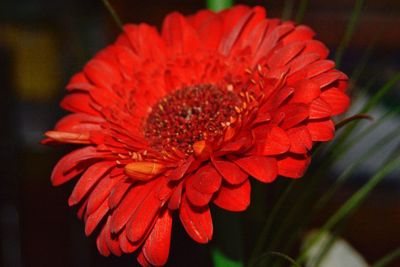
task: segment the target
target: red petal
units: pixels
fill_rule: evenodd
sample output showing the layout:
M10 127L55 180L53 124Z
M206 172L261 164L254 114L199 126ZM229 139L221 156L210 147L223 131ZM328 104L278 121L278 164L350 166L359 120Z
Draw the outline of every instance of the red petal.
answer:
M112 253L113 254L117 256L121 256L122 254L121 247L120 249L119 241L117 236L113 236L111 235L110 226L110 217L108 217L105 225L104 228L105 235L105 239L107 246Z
M96 244L99 251L101 255L107 257L110 255L110 251L107 245L106 240L106 229L105 229L106 227L104 226L97 238L96 240Z
M182 178L186 173L189 168L193 162L194 160L194 158L192 156L187 159L186 159L174 169L172 171L168 176L169 179L174 180L178 180Z
M322 88L329 85L338 80L343 79L348 79L346 78L348 77L341 72L336 70L332 70L327 72L326 72L313 78L312 77L312 81L316 83Z
M328 103L327 103L323 100L320 98L316 98L310 105L309 118L312 119L319 119L329 117L332 115L332 110Z
M82 199L98 180L102 178L109 169L116 165L114 162L104 161L106 162L102 162L96 163L88 168L80 178L76 184L72 193L69 198L68 203L71 206L77 204Z
M293 96L291 100L292 103L301 103L308 104L310 103L319 96L320 96L321 92L320 88L319 88L318 84L312 82L308 80L303 80L301 81L295 85L294 84L295 90Z
M309 27L302 25L300 25L295 28L295 29L282 39L282 42L284 45L290 43L294 41L303 41L312 39L312 38L315 34Z
M246 26L252 18L254 16L254 12L253 10L249 10L236 21L236 24L232 30L230 31L221 39L219 48L219 52L224 55L228 55L236 42L237 42L244 30Z
M289 104L282 107L279 111L285 113L284 122L280 125L283 129L287 129L292 127L298 124L308 118L309 114L309 110L308 106L304 104L299 103L297 104Z
M314 62L320 59L320 55L316 53L304 53L303 51L303 53L291 61L287 66L290 67L290 75L297 73L305 67L313 62Z
M98 131L102 129L100 125L100 124L105 121L102 118L82 113L73 113L75 114L70 114L64 117L59 121L57 123L55 127L55 130L59 131L74 132L84 133L88 133L91 131Z
M68 91L69 90L73 90L78 89L78 90L89 91L97 89L95 88L97 87L92 84L91 84L84 74L83 72L76 73L78 74L73 75L66 87Z
M138 242L134 243L130 242L126 236L126 230L124 229L119 235L119 240L121 249L125 254L131 253L138 249L142 244L143 243Z
M311 78L328 71L334 68L335 67L335 63L333 61L329 60L321 60L314 62L307 66L304 70L305 71L307 76L305 77Z
M255 153L262 156L269 155L275 155L284 153L288 150L290 146L290 142L287 134L282 128L275 126L268 126L264 125L258 127L254 129L255 141L256 139L255 148Z
M295 57L300 53L305 46L305 42L294 42L292 43L287 45L274 51L270 58L268 59L267 63L270 68L282 67L288 63Z
M100 60L95 58L87 63L87 64L84 68L84 72L88 79L98 86L103 88L107 88L111 89L112 85L120 82L122 78L120 73L117 68L104 60Z
M130 187L132 184L132 182L130 181L125 180L121 180L112 190L109 197L109 205L110 209L114 209L120 202L121 200L125 195L127 191Z
M236 165L231 162L224 160L212 158L212 162L215 167L222 176L228 183L236 185L241 183L248 178L248 175L244 172Z
M107 213L109 211L108 202L106 199L96 211L89 215L85 221L85 232L86 236L88 236L94 231L96 227L102 219Z
M216 192L219 188L221 184L221 175L216 171L214 167L210 165L206 165L200 169L193 175L192 180L192 186L200 192L210 194Z
M254 57L254 62L256 63L261 59L269 54L276 45L281 38L285 35L292 31L294 27L292 23L282 23L282 24L278 26L266 35L264 39L260 45L258 51L255 52Z
M277 175L277 167L275 158L260 156L248 156L250 157L245 157L234 160L235 165L236 164L250 175L262 182L267 183L274 181Z
M156 218L159 213L159 210L162 205L161 201L156 197L154 193L150 192L146 198L142 202L138 204L138 206L136 210L129 220L126 225L127 237L132 242L136 242L142 239L145 235L151 228L154 223Z
M218 192L213 202L215 204L221 208L227 210L236 212L238 211L242 211L246 210L250 203L250 198L251 186L249 180L245 180L242 184L233 186L231 185L223 185Z
M181 206L179 212L180 219L187 233L196 241L200 243L207 243L211 240L213 233L213 228L211 215L210 211L208 207L199 208L191 207L185 196L182 200Z
M168 207L169 209L174 210L178 209L180 206L182 195L182 191L183 183L180 183L175 189L172 194L169 200Z
M187 178L187 181L185 189L186 189L186 194L187 198L190 202L192 204L196 206L201 207L208 205L213 195L213 193L207 193L201 192L193 186L194 181L194 177L192 176Z
M278 171L279 175L280 175L291 178L299 178L303 176L310 162L310 157L306 156L288 156L278 160Z
M163 23L162 32L162 36L167 44L170 48L173 54L188 53L193 52L197 50L199 46L199 40L197 35L195 31L192 26L188 24L184 16L177 12L173 12L166 17Z
M332 115L337 115L343 113L348 109L350 102L350 100L348 96L339 90L337 89L330 89L323 92L322 92L320 97L328 103L332 109Z
M132 215L146 198L150 194L151 194L154 187L154 182L151 183L139 184L134 185L126 194L111 216L110 228L113 233L118 233L126 224Z
M152 230L143 247L143 251L144 255L149 262L150 263L155 266L164 266L168 258L170 246L171 233L172 223L172 217L169 210L164 210L155 224Z
M306 43L306 47L303 52L304 53L310 53L310 52L319 54L320 58L323 59L327 57L329 53L329 51L325 45L321 42L316 40L308 40Z
M311 136L307 128L303 126L295 128L293 128L288 130L288 135L291 142L290 151L294 153L299 153L304 154L311 150L312 146L312 141Z
M112 189L119 180L120 179L114 178L112 179L107 176L106 176L99 182L90 194L88 201L87 210L87 214L92 214L103 202L109 196Z
M65 96L61 102L60 105L65 110L77 113L81 113L99 116L99 112L92 107L92 101L88 93L84 92L80 92L76 91Z
M65 156L60 160L58 162L54 168L51 177L51 181L54 186L60 185L70 180L75 177L85 169L83 168L78 168L77 164L91 157L95 157L98 153L94 147L90 146L86 146L86 147L79 149L73 151Z
M311 135L312 140L315 141L328 141L334 138L335 128L333 122L330 120L325 120L323 121L317 121L309 122L307 123L307 127Z

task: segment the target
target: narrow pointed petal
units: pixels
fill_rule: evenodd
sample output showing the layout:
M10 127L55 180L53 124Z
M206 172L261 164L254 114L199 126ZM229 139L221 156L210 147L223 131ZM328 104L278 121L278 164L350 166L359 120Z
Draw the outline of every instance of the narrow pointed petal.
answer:
M172 224L172 217L169 210L165 209L160 216L153 228L143 247L143 253L146 258L152 265L157 266L164 266L168 258L170 248L170 244Z
M109 211L108 202L106 199L96 211L89 215L85 221L85 232L86 236L89 236L95 229L103 218L107 213Z
M106 161L96 163L88 168L80 178L75 186L73 191L69 198L68 203L71 206L76 204L82 200L82 199L94 185L96 182L104 176L106 172L110 170L115 164L114 162Z
M185 197L182 200L181 206L179 210L179 214L181 222L189 236L199 243L203 243L203 244L207 243L211 240L213 233L213 228L211 215L210 211L208 207L200 208L195 208L191 206L188 201Z

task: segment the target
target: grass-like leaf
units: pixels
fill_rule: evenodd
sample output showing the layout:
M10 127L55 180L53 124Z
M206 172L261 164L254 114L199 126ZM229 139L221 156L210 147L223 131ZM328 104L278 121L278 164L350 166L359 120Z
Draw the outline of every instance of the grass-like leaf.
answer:
M207 5L208 9L212 10L217 12L218 11L231 7L233 4L233 0L207 0Z
M336 66L339 68L344 53L349 44L352 37L358 21L361 13L364 2L364 0L355 0L355 4L351 14L349 22L347 25L345 33L337 49L336 55L335 58Z
M310 247L316 242L320 240L322 232L330 230L349 215L354 212L365 199L368 195L376 186L379 182L396 168L397 168L400 163L400 156L396 155L398 156L392 159L383 166L380 171L379 171L348 200L336 213L334 213L321 229L319 233L315 236L303 250L299 256L296 262L300 263L304 262L305 258Z
M389 266L389 264L398 258L400 258L400 247L397 248L393 250L393 251L386 255L371 266L372 267L382 267Z

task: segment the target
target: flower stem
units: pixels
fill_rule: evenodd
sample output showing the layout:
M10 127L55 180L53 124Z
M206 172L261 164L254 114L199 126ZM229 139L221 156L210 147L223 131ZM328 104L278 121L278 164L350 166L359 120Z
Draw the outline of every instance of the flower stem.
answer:
M123 31L123 24L118 15L115 11L113 7L111 5L108 0L102 0L103 3L113 18L118 27Z
M217 12L224 9L231 7L233 4L233 0L207 0L207 5L208 9L212 10L213 11Z

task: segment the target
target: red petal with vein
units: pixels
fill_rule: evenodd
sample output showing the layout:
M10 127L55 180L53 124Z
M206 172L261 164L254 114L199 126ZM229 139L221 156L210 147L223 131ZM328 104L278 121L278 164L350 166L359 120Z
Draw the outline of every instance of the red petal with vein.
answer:
M75 150L71 152L65 156L60 160L58 162L54 168L51 177L51 181L54 186L60 185L70 180L75 177L85 169L80 168L76 165L82 161L92 157L95 157L98 153L94 147L88 146L83 148Z
M126 180L121 180L113 189L110 194L109 199L109 205L110 209L114 209L120 202L125 195L128 190L132 185L132 184L130 181Z
M186 194L187 198L190 202L192 204L195 206L202 207L208 205L213 195L213 193L207 193L201 192L193 186L194 181L194 177L192 176L188 178L187 177L187 181L185 189L186 189Z
M238 166L231 162L226 160L212 158L212 162L215 167L217 170L228 183L235 185L240 184L248 178L248 174L242 171Z
M328 141L334 138L335 128L333 122L330 120L325 120L323 121L316 121L307 123L307 127L313 141Z
M315 99L320 96L321 92L320 88L319 88L318 84L312 82L307 80L302 80L295 85L295 90L293 96L290 101L293 103L301 103L308 104L312 102Z
M288 63L295 57L300 53L305 46L305 42L294 42L292 43L274 51L274 52L268 60L267 65L271 68L281 67L287 64Z
M138 203L137 209L129 220L126 225L127 237L132 242L136 242L142 239L146 233L151 227L159 212L159 210L162 204L158 198L153 194L155 193L150 193L147 198L146 198L140 203Z
M236 185L222 185L215 198L213 202L215 204L221 208L227 210L237 212L246 210L250 203L250 199L251 187L249 180L245 180L242 184Z
M103 177L108 170L114 166L115 166L115 162L105 161L107 162L102 162L96 163L88 168L80 178L75 186L73 191L67 203L71 206L77 204L87 193L99 179Z
M320 97L329 104L332 109L332 115L337 115L345 112L348 108L350 104L350 100L348 96L339 90L337 89L330 89L323 92L322 92Z
M312 77L312 81L318 84L319 84L320 88L322 88L332 84L334 82L340 79L346 79L347 77L342 73L336 70L332 70L328 72L326 72L313 78Z
M192 180L192 184L194 188L203 193L210 194L216 192L219 188L221 184L221 175L216 171L214 167L210 165L206 165L200 169L193 175Z
M117 256L121 256L122 252L120 248L118 238L117 236L113 236L111 235L110 226L110 217L108 217L106 223L104 227L105 237L105 241L107 245L107 246L111 253Z
M330 117L332 114L332 110L329 104L322 99L320 98L316 98L310 105L309 118L312 119L320 119Z
M80 90L87 91L95 90L96 88L97 87L92 84L91 84L84 74L83 72L76 73L78 74L73 75L66 87L66 89L70 90L74 90L76 89Z
M60 105L65 110L77 113L81 113L98 116L99 115L98 111L94 109L91 105L92 101L88 93L84 92L74 92L70 94L65 96L61 102Z
M288 135L291 142L290 151L290 152L304 154L311 150L312 146L312 141L311 136L308 130L305 126L303 126L294 128L288 130Z
M183 183L180 183L175 189L172 194L170 200L169 198L168 208L172 210L175 210L179 208L180 206L182 195L182 191Z
M277 168L276 159L271 157L257 156L251 156L247 157L241 158L233 161L237 165L250 175L256 179L262 182L267 183L274 181L277 175Z
M308 118L309 114L309 110L307 105L298 103L300 104L290 104L283 106L280 110L281 113L282 111L285 115L283 123L280 125L283 129L287 129L292 127L298 124Z
M198 37L195 31L192 26L188 24L186 20L180 13L175 12L168 15L165 19L163 23L162 36L173 53L188 53L196 51L198 49L199 43Z
M119 239L121 250L125 253L131 253L138 249L138 248L143 244L139 242L133 243L128 240L126 236L126 229L123 229L121 233L119 235Z
M295 41L301 41L310 40L315 34L315 32L311 29L308 27L303 25L299 25L290 33L282 39L282 43L285 44L285 45Z
M95 229L99 223L107 213L109 210L108 204L108 200L105 200L101 205L96 211L89 215L85 221L85 232L86 236L89 236Z
M120 179L114 178L112 179L106 176L99 182L90 194L89 198L88 199L87 212L89 215L93 213L103 202L109 196L112 189L117 183Z
M255 141L256 139L255 148L255 152L258 155L264 155L262 156L271 155L276 155L284 153L289 150L290 142L287 134L282 128L275 126L268 126L264 125L258 127L254 129Z
M85 66L84 71L85 75L96 85L100 87L105 88L111 89L112 85L120 82L122 78L120 72L114 67L109 63L102 60L97 59L93 59Z
M110 255L110 251L107 245L106 240L106 227L103 227L103 228L98 236L96 240L96 244L99 251L101 255L107 257Z
M305 156L297 156L293 155L295 156L287 156L283 158L278 160L278 171L279 175L280 175L291 178L299 178L303 176L310 162L311 157Z
M145 183L147 184L142 184L134 186L129 190L116 208L111 216L110 228L113 233L117 233L123 228L134 213L141 204L146 198L151 193L155 183Z
M146 258L152 265L157 266L163 266L166 262L168 258L170 246L171 233L172 223L172 217L169 210L165 209L158 219L153 228L143 247L143 253Z
M184 197L182 200L181 206L179 210L180 219L187 233L196 241L204 244L209 242L212 238L213 232L213 228L211 215L210 211L208 207L198 208L193 207L189 204L187 199Z

